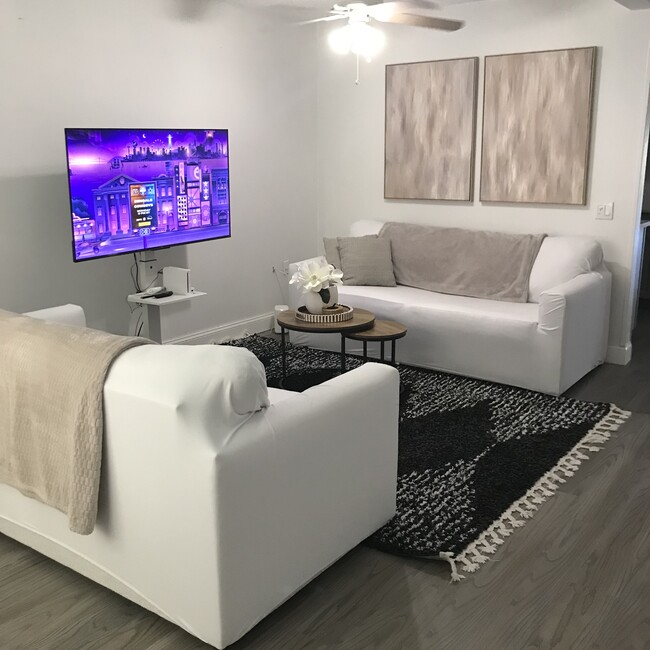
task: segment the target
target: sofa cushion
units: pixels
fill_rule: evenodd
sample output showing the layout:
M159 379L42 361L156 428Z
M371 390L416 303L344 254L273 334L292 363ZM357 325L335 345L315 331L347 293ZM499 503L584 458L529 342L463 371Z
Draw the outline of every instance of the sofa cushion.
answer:
M324 237L323 240L325 255L328 264L332 265L339 270L343 270L340 254L340 239L344 238L330 238ZM364 238L373 239L377 239L377 234L364 234L364 235L348 237L344 239L359 239Z
M342 269L341 265L341 261L340 257L339 250L338 238L323 238L325 254L328 263L332 265L336 268L340 270Z
M341 263L341 269L343 273L343 283L353 285L395 286L396 284L393 268L390 240L370 236L362 237L338 238Z
M603 252L599 243L592 239L580 237L556 237L546 237L541 246L530 275L528 301L538 304L542 292L559 285L579 275L593 271L603 262Z
M530 303L517 303L476 298L441 293L400 285L393 287L361 287L342 285L339 289L339 298L345 302L377 313L382 312L382 318L394 317L398 318L395 308L402 305L407 310L418 309L433 310L437 312L453 312L470 316L480 319L493 318L505 321L519 321L531 324L537 324L539 315L539 305ZM432 326L432 335L435 335L435 317ZM390 308L382 310L380 305L390 305ZM405 320L405 314L399 314L400 318Z

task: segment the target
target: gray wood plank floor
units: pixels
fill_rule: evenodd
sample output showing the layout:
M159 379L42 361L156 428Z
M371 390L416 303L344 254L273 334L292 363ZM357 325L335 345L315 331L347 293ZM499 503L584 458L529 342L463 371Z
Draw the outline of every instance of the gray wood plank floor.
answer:
M634 339L635 360L626 367L602 366L570 390L569 395L583 399L611 401L636 413L608 444L579 470L525 527L516 531L487 565L460 584L450 584L447 564L399 558L361 547L354 549L232 646L233 650L319 649L324 648L432 649L617 648L650 648L650 309L643 309ZM79 649L86 648L150 650L195 649L209 647L173 625L12 540L0 534L0 650Z

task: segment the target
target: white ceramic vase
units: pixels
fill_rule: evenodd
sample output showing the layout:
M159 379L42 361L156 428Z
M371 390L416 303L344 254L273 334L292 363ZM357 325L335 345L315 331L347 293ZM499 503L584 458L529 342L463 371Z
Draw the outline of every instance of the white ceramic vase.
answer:
M309 291L305 296L305 306L308 312L312 314L322 314L323 308L325 304L318 292Z

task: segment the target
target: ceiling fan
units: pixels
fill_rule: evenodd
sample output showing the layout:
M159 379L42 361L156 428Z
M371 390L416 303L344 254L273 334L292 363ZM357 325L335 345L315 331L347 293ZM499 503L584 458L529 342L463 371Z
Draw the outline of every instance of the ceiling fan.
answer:
M328 39L331 48L338 54L354 53L357 58L357 85L359 82L359 56L369 61L384 45L384 34L370 25L371 21L415 26L446 31L456 31L464 26L464 22L427 15L427 11L439 8L436 4L427 0L393 0L388 2L374 3L353 2L346 5L334 5L327 16L302 22L301 24L347 20L347 24L343 27L330 32Z
M463 21L453 20L430 16L421 12L439 9L435 3L424 0L396 0L387 2L373 3L353 2L346 5L334 5L327 16L303 22L302 24L348 19L348 24L359 23L367 24L372 19L380 22L411 25L447 31L455 31L465 26Z

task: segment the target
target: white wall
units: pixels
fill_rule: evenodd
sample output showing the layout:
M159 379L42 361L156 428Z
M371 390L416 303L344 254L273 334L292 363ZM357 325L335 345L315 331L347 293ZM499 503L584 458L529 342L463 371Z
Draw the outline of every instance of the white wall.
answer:
M351 222L363 218L404 221L491 230L591 236L603 244L607 261L614 274L610 346L623 347L629 343L630 279L639 202L639 183L648 92L648 52L650 29L650 11L631 12L612 0L495 0L449 7L444 15L466 20L466 28L453 34L400 26L383 26L388 44L381 56L369 64L362 62L360 86L354 86L354 57L339 57L329 52L325 39L330 27L321 28L318 100L319 237L345 234ZM479 69L477 147L475 179L479 179L483 81L483 59L485 55L598 45L588 200L587 207L550 207L507 204L480 204L476 180L474 203L383 200L384 127L384 64L475 56L481 57ZM595 221L596 205L615 201L614 221Z
M210 295L193 301L187 324L188 334L272 311L282 297L272 266L300 256L316 242L315 175L315 48L308 32L279 24L264 13L254 13L220 1L170 0L2 0L0 7L0 119L3 154L0 158L0 308L22 311L73 301L84 306L92 326L126 334L130 314L124 297L133 290L129 274L131 256L73 264L71 250L63 127L191 127L230 129L232 238L158 252L160 265L191 266L194 285ZM199 8L199 15L188 18L182 8Z
M0 159L0 307L20 311L69 302L82 303L93 326L124 334L130 313L123 297L132 291L129 256L76 264L71 261L63 126L229 127L231 146L232 238L158 252L160 264L190 265L195 286L210 296L193 301L186 334L204 331L269 312L284 297L271 268L286 259L300 259L317 252L319 236L346 233L349 223L360 218L392 219L510 231L586 234L601 240L615 277L611 345L627 345L630 282L648 83L647 61L650 11L630 12L612 0L498 0L448 7L445 15L466 19L466 28L454 34L386 25L388 44L382 56L370 64L362 63L360 87L354 86L354 58L331 55L324 39L329 28L294 27L275 22L270 14L217 1L179 0L57 0L3 0L0 4L0 116L4 154ZM390 63L593 45L599 46L588 205L583 208L466 204L383 200L384 64ZM185 90L163 80L150 94L139 91L137 73L185 80ZM616 203L614 221L594 221L596 204L608 201ZM179 8L195 6L202 11L192 19L183 16ZM476 172L481 159L479 127ZM479 126L483 76L479 83Z

